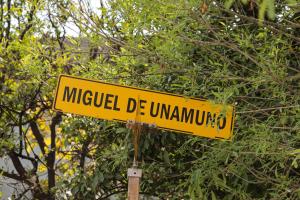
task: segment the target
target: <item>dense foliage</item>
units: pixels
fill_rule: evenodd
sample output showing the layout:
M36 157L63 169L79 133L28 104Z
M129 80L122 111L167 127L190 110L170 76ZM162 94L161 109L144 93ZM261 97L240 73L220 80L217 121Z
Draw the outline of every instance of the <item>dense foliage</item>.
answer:
M205 98L218 103L234 104L236 108L234 135L231 141L214 140L153 129L144 129L140 140L139 165L143 170L141 194L162 199L296 199L300 198L300 28L300 6L298 1L268 0L229 0L225 1L197 0L186 1L182 0L123 0L101 1L97 8L87 1L57 0L44 0L24 1L0 0L0 114L1 156L14 165L13 169L1 168L2 176L23 184L23 191L15 194L20 199L30 195L38 199L106 199L111 196L125 198L127 189L126 169L132 165L133 152L132 135L125 124L55 112L51 110L57 77L62 73L189 96ZM71 28L79 33L75 36L69 36Z

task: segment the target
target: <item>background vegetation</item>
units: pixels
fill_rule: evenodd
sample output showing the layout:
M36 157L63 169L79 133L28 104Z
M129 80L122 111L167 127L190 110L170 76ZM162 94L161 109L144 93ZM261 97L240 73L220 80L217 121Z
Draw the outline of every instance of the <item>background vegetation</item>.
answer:
M229 0L225 1L213 0L122 0L100 1L97 8L87 1L59 0L0 0L0 135L1 157L13 165L14 169L1 169L2 176L23 184L23 191L15 194L16 199L26 199L26 194L38 199L106 199L113 195L125 199L127 187L126 171L132 164L133 149L130 132L124 124L54 112L51 108L58 75L62 73L127 85L135 86L190 96L203 97L218 103L235 104L237 109L233 141L214 140L158 130L144 130L141 137L139 157L143 175L141 190L143 194L164 199L300 199L300 45L300 5L298 0ZM76 36L68 34L72 29L78 32Z

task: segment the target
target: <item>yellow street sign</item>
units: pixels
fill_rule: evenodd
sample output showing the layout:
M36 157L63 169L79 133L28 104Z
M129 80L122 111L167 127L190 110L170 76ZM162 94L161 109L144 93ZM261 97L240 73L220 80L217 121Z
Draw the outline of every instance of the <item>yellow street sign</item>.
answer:
M138 119L139 123L155 124L157 128L173 131L181 132L211 138L219 138L228 139L232 136L234 116L234 107L230 105L215 104L205 100L194 98L189 98L179 95L120 85L91 80L65 75L61 75L58 82L53 109L58 111L88 116L108 120L113 120L125 122Z

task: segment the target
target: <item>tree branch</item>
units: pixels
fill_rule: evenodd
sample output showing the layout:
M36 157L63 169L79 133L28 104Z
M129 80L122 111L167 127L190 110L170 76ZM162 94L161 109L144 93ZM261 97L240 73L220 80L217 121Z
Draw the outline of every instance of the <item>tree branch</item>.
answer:
M0 24L1 22L0 27L0 42L2 42L3 34L3 30L4 24L3 23L4 9L4 4L3 0L0 0L0 7L1 5L0 12Z
M34 158L24 155L20 154L16 154L17 156L23 159L25 159L31 161L31 162L33 166L33 170L32 170L34 173L37 172L38 164L37 160L34 159Z
M45 154L45 149L46 145L43 137L35 121L31 121L30 124L30 126L34 136L35 136L36 139L43 154Z
M9 42L8 43L10 35L11 19L11 0L8 0L7 3L7 16L8 14L7 21L6 34L5 36L7 40L6 47L8 46Z
M84 142L82 146L80 161L80 167L82 171L84 171L85 159L88 153L89 149L88 147L91 142L93 138L89 133L88 136L86 140Z
M56 152L56 131L55 127L61 122L62 114L63 113L57 112L55 116L52 119L52 121L50 125L51 137L50 151L47 157L48 176L48 186L49 192L55 185L55 172L54 167Z
M17 181L23 182L29 185L32 185L32 183L25 178L20 176L16 174L7 172L2 169L0 169L0 171L1 175L6 177L9 178L13 179Z
M24 29L21 33L19 37L20 40L24 40L23 39L25 35L30 29L33 25L32 20L33 22L33 18L36 8L36 6L34 2L33 1L33 6L32 6L30 11L29 11L27 24L26 25ZM37 0L36 5L38 2Z
M24 179L26 179L26 175L27 173L25 169L19 159L17 155L14 151L10 151L8 154L11 159L14 166L16 170L20 176L21 177Z

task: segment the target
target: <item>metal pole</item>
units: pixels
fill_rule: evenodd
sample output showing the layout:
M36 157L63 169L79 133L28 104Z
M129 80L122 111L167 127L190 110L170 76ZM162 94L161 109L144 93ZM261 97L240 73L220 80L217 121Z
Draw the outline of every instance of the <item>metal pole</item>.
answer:
M133 168L129 168L127 173L128 179L128 200L139 200L140 180L142 175L142 171L141 169Z

